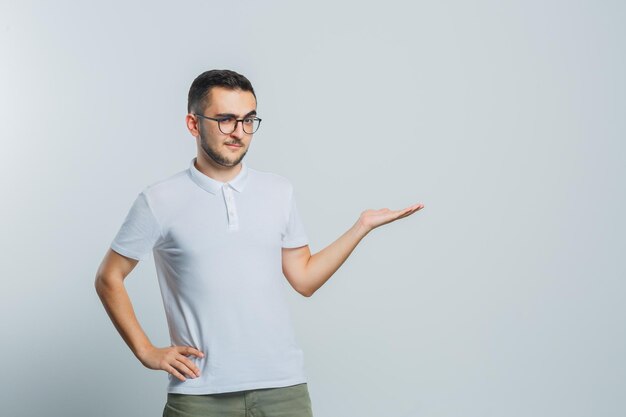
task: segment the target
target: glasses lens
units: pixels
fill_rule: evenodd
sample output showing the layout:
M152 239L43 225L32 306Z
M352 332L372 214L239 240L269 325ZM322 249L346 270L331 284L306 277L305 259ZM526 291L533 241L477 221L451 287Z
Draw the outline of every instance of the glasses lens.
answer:
M236 119L232 117L227 117L229 118L224 118L219 120L219 127L222 132L223 133L227 134L232 133L235 129L236 123L237 123Z
M258 128L260 124L260 120L256 118L247 118L243 120L243 128L246 133L250 134L255 132Z

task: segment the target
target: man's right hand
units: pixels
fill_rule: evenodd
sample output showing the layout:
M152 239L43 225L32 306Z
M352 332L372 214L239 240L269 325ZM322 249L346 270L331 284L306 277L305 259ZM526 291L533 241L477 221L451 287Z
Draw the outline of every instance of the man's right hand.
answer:
M204 359L204 354L195 348L186 346L173 346L165 348L157 348L152 345L142 329L136 317L128 294L124 285L124 281L137 264L138 260L120 254L109 248L97 272L94 284L97 292L108 314L122 337L132 351L145 367L156 370L164 370L182 381L186 380L183 373L192 378L200 376L199 368L186 356L193 355Z
M163 348L159 348L152 346L141 353L139 359L143 365L150 369L157 370L163 370L173 375L182 381L186 380L182 373L187 375L191 378L195 378L200 376L199 368L186 356L193 355L202 358L204 357L204 353L192 347L184 346L174 346Z

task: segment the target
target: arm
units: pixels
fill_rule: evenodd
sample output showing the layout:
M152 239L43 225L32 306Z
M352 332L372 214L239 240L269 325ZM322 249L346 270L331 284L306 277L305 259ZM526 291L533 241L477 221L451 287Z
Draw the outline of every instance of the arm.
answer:
M350 255L358 244L369 232L375 228L412 214L425 206L421 204L416 204L401 210L390 210L386 208L379 210L367 210L362 213L358 221L347 231L334 242L319 252L311 256L308 245L298 248L282 248L282 261L283 273L294 289L304 296L309 297L314 293L334 274Z
M203 353L191 347L176 346L160 349L153 346L138 322L129 297L124 285L124 280L134 268L139 261L123 256L114 251L109 249L97 271L95 282L96 291L103 304L106 311L121 336L138 359L148 368L165 370L184 382L185 379L181 371L193 378L199 375L199 369L185 355L191 354L202 357Z

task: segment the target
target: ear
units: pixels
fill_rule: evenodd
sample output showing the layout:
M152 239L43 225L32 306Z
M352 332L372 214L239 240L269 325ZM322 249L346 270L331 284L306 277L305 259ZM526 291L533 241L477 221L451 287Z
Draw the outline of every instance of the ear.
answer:
M194 137L198 137L200 135L198 123L198 118L192 114L188 112L185 119L187 128Z

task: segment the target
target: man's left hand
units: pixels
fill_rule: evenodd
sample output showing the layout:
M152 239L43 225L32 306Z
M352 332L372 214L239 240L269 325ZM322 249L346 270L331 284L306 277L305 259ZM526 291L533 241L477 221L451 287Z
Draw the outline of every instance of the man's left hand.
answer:
M359 219L360 223L368 232L380 226L410 215L423 208L423 204L419 203L400 210L390 210L389 208L385 208L377 210L367 210L362 213Z

